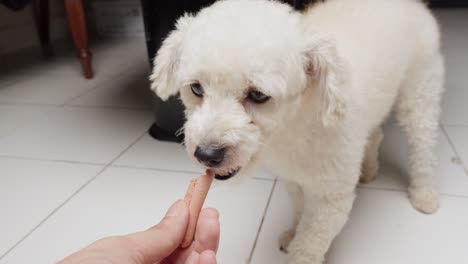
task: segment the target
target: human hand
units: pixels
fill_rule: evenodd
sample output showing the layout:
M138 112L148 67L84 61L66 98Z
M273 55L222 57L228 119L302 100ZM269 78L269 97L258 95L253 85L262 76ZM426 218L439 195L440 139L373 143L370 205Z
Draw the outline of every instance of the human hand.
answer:
M198 220L194 241L188 248L182 249L179 247L184 237L189 221L189 211L185 201L179 201L172 205L160 223L148 230L123 236L108 237L97 241L85 248L71 255L58 263L61 264L92 264L96 263L115 264L216 264L216 253L219 241L220 229L218 212L214 209L203 209Z

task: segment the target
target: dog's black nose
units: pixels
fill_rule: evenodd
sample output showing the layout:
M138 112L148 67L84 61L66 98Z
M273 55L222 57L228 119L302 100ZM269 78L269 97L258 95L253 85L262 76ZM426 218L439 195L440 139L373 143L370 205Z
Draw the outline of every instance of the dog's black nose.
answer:
M226 148L222 148L210 146L202 147L198 146L195 151L194 155L200 163L201 163L208 167L216 167L220 166L223 161L225 157Z

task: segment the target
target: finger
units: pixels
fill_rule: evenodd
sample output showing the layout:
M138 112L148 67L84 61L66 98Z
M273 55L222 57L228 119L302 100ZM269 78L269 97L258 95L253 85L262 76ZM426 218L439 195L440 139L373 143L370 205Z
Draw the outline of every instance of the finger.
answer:
M215 252L210 250L209 250L202 252L200 255L198 264L216 264L217 262Z
M182 264L186 264L190 257L194 252L197 255L202 252L207 250L215 252L217 251L218 244L219 238L219 214L217 210L213 209L203 209L200 215L197 226L194 243L189 247L184 249L180 249L174 252L164 263Z
M217 252L219 241L220 235L220 231L219 214L217 210L208 208L203 210L202 209L197 226L193 248L196 252L200 253L207 250Z
M146 231L132 234L128 236L136 245L136 249L140 259L142 259L142 263L153 263L158 262L169 256L172 252L178 248L185 234L189 220L189 213L187 205L184 201L179 201L172 205L160 223Z

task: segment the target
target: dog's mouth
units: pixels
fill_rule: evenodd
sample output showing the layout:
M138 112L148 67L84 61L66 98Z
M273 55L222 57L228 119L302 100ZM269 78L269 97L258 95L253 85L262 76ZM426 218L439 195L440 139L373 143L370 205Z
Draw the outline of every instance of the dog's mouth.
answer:
M235 168L237 169L231 171L227 174L219 174L215 173L215 179L223 181L227 180L231 178L237 174L240 170L240 166L239 168Z

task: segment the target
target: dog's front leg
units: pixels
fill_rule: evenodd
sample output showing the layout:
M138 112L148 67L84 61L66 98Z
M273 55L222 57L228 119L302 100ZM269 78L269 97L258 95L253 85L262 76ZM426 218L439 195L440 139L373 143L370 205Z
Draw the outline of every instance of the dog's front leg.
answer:
M291 259L290 264L319 264L323 263L325 254L328 250L331 243L335 237L341 230L348 218L355 196L354 191L339 193L329 194L325 196L317 197L304 188L304 211L296 231L296 235L289 247L289 251L291 255Z
M287 183L287 188L290 196L293 202L294 210L294 217L293 224L292 228L285 232L283 234L280 240L280 250L288 253L288 248L290 243L294 237L296 233L297 227L301 218L303 214L304 204L304 196L302 188L300 185L291 181Z

